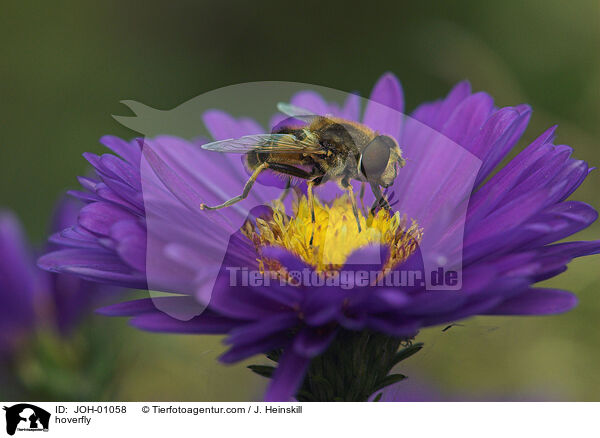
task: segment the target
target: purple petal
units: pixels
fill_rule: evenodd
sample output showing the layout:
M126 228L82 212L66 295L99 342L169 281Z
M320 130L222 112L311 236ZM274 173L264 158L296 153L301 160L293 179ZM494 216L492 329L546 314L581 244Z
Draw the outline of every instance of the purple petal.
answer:
M174 318L159 311L152 313L147 313L135 317L130 321L131 325L139 329L152 332L178 333L185 334L223 334L227 333L233 328L239 325L239 321L231 319L206 311L200 315L190 320L184 321Z
M248 358L257 354L267 353L277 348L280 348L289 343L289 333L278 333L270 337L264 338L253 343L237 345L232 346L228 351L219 357L219 360L224 363L234 363Z
M96 308L96 313L107 316L113 316L117 317L122 316L134 316L146 313L151 313L157 310L153 300L158 299L159 298L143 298L145 299L132 300L114 304L97 309ZM171 297L160 297L161 300L165 298L174 299Z
M484 220L479 222L476 229L470 229L465 236L465 259L472 259L477 254L482 254L485 250L489 252L489 247L477 246L487 239L493 245L495 244L490 239L494 238L513 229L529 219L545 205L548 195L547 191L541 190L527 193L524 196L514 199L493 213Z
M115 223L111 228L110 233L111 237L116 241L116 250L120 257L130 266L142 272L146 272L146 230L135 220L126 220Z
M272 246L270 247L266 247L261 250L263 257L270 258L278 261L285 267L287 271L298 271L302 272L304 269L308 269L312 271L312 267L302 260L300 257L284 248Z
M531 110L520 113L515 108L503 108L495 113L482 128L480 137L476 138L470 148L476 155L484 160L483 164L475 184L476 186L480 184L508 153L520 138L526 127L530 118Z
M230 286L230 274L223 268L217 279L214 289L210 298L210 306L225 315L242 319L249 319L266 318L282 311L282 303L267 294L257 292L253 289L248 287ZM261 289L269 289L265 287Z
M570 259L600 253L600 240L594 241L581 241L560 243L543 247L539 251L541 255L565 258Z
M560 159L559 155L550 144L554 135L555 128L551 128L545 132L514 158L485 184L473 194L470 201L468 215L468 221L476 221L495 209L508 194L524 179L524 175L533 173L540 167L553 167L555 160Z
M130 164L112 154L105 154L100 157L100 161L104 169L107 169L111 174L115 176L115 179L122 181L131 187L140 190L141 186L139 168L135 168Z
M360 121L360 96L351 92L348 96L340 112L339 117L349 120L356 121Z
M468 97L471 93L471 87L469 81L464 81L457 84L441 102L427 103L420 106L415 110L412 116L416 119L436 130L440 130L444 124L462 101Z
M370 269L375 270L379 270L384 262L388 259L389 249L386 245L377 245L373 244L357 249L349 255L345 263L345 269L351 269L356 268L356 264L364 270Z
M421 320L391 313L389 314L379 314L370 316L367 321L368 326L378 331L400 337L415 337L421 325Z
M160 179L176 198L182 202L186 207L192 211L196 211L203 202L199 195L164 162L149 145L145 145L143 152L144 156L156 174Z
M528 248L538 247L558 241L586 228L594 222L598 217L596 210L587 204L575 201L567 201L553 206L545 210L534 218L527 224L524 227L528 234L526 242L521 242Z
M100 139L100 143L102 144L132 164L139 166L139 162L141 157L141 149L136 141L127 142L115 136L106 135Z
M399 288L393 287L388 288L384 287L375 287L371 294L372 296L370 307L370 311L379 312L383 312L401 309L403 309L413 302L405 291Z
M297 315L291 312L287 312L278 314L241 327L231 333L229 337L225 341L226 344L237 345L254 343L263 339L284 331L291 331L299 323L299 319Z
M387 73L381 77L375 86L371 94L364 113L363 123L370 127L381 134L389 135L399 140L402 126L404 107L404 97L401 85L397 78L392 73Z
M455 142L464 147L469 147L467 140L470 140L481 128L484 123L488 118L493 108L493 99L487 93L479 92L468 97L460 103L450 117L445 123L442 129L442 133ZM469 150L481 159L476 150Z
M22 327L32 322L34 315L34 309L33 305L36 273L33 268L32 258L21 226L17 219L12 213L5 211L0 211L0 303L0 328L11 332L17 328L10 325L15 324Z
M88 203L89 202L95 202L100 201L103 199L95 194L84 191L72 190L68 190L66 193L67 195L77 199L78 200Z
M40 268L53 272L78 275L87 280L119 285L136 288L145 289L147 287L144 275L134 271L123 263L118 257L109 251L101 250L75 249L65 249L49 253L43 256L37 261Z
M293 344L293 348L296 353L304 357L314 357L324 352L336 336L337 330L332 327L305 327L295 337Z
M69 227L76 225L79 211L82 207L82 204L76 200L71 199L67 197L62 197L55 206L51 224L51 231L61 231Z
M289 348L285 350L283 355L268 387L264 397L264 401L269 402L285 402L290 401L295 395L301 385L311 360L298 354L293 349Z
M133 218L132 214L125 210L107 202L97 202L95 203L89 204L81 209L78 220L79 224L87 230L99 235L108 236L114 223L121 220L129 220Z
M578 301L575 295L567 291L552 289L532 288L523 293L496 306L491 310L484 313L498 315L542 315L563 313L575 307Z
M302 305L302 311L304 315L304 320L306 324L313 326L321 326L329 323L339 318L341 314L342 305L346 295L336 290L330 290L326 287L315 290L311 290L311 292Z
M297 93L291 98L290 103L300 108L308 110L317 115L326 115L330 113L330 109L328 103L317 93L313 91L302 91Z
M502 301L502 297L493 296L482 298L477 300L473 300L463 305L455 311L423 318L422 323L423 326L428 326L457 321L468 317L486 312L493 308Z
M212 136L216 140L223 140L231 138L237 138L242 136L264 132L264 129L254 121L248 118L237 120L225 112L218 110L209 110L204 113L202 117L204 123Z

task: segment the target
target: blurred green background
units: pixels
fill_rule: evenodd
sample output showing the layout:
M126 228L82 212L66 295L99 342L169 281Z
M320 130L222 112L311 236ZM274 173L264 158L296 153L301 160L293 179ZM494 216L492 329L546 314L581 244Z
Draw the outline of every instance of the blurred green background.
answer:
M204 92L230 84L261 80L297 81L322 85L367 96L376 79L385 71L393 71L403 82L409 112L421 101L442 97L457 80L470 79L474 89L490 92L499 106L529 103L534 107L532 122L519 148L556 122L560 125L557 141L575 147L577 157L596 165L600 162L600 5L598 1L529 0L430 2L353 3L349 2L125 1L2 2L0 26L0 204L19 213L33 241L41 244L53 203L64 189L77 187L75 176L85 172L84 151L103 152L97 141L104 134L135 136L111 118L111 114L130 114L118 101L131 98L155 108L169 109ZM573 262L568 272L547 284L577 291L581 304L573 311L563 316L518 318L475 318L442 333L442 327L427 329L420 336L427 349L411 360L407 373L427 382L442 393L452 396L507 398L536 396L560 400L600 400L600 325L600 257ZM240 365L225 368L214 360L223 349L219 338L152 335L130 330L124 321L97 318L100 328L114 335L115 343L121 346L117 399L134 400L240 400L259 398L264 382ZM599 176L594 172L574 197L600 208ZM600 228L596 224L577 238L598 239Z

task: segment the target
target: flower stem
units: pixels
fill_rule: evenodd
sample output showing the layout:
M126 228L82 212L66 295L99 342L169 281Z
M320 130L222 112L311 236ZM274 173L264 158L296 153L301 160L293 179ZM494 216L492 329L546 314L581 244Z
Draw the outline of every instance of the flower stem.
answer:
M416 353L423 347L422 343L412 343L412 339L391 337L380 333L369 331L354 331L344 330L339 332L334 341L326 351L312 360L303 383L296 396L299 401L368 401L371 396L388 386L405 379L403 374L390 374L391 369L400 362ZM264 376L269 377L271 373L266 366L251 366L250 369ZM280 351L267 355L271 359L277 361L281 353Z

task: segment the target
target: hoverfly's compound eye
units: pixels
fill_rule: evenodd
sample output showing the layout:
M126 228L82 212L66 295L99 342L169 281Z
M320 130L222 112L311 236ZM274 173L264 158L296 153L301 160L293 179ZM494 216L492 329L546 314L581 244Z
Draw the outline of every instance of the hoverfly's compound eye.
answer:
M366 146L361 155L359 163L360 172L370 181L377 181L388 166L391 148L395 147L395 143L393 139L388 136L381 135L376 137Z

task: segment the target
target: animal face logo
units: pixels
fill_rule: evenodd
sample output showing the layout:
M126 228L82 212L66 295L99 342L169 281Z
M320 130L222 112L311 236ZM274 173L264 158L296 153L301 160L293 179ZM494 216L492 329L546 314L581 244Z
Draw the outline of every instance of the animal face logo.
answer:
M49 427L50 413L43 409L31 404L21 403L23 404L17 404L10 407L2 407L6 412L6 430L9 435L14 435L17 429L27 431L47 431Z

